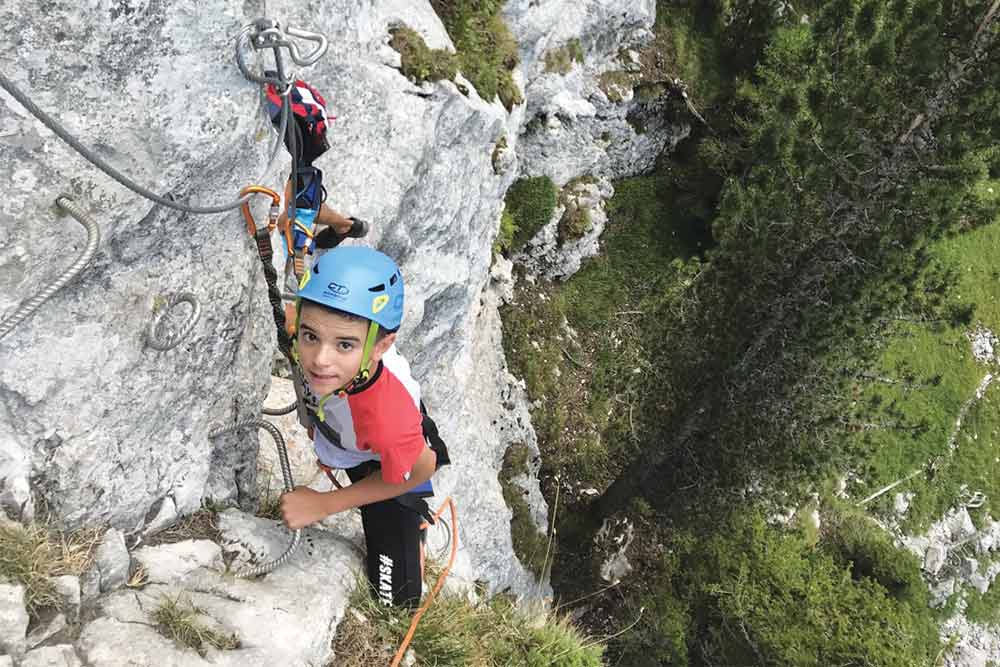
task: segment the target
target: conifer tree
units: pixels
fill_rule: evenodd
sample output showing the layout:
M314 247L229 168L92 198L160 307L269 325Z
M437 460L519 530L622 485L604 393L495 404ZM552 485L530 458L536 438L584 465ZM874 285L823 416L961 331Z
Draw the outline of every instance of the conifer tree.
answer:
M740 83L731 107L733 133L706 143L704 154L725 180L712 232L717 244L700 268L687 298L697 305L696 314L680 323L660 313L662 353L676 384L669 406L659 409L653 396L645 423L652 433L642 455L598 498L594 520L609 515L637 495L659 504L702 502L713 493L690 493L690 488L744 490L752 480L791 481L818 474L832 460L844 455L838 385L844 369L821 365L819 359L840 358L847 364L864 364L885 313L926 306L927 244L948 230L989 222L995 215L969 193L986 176L1000 126L1000 63L997 46L999 0L984 5L947 0L837 0L824 4L815 15L776 22L752 77ZM729 3L731 15L749 14L758 3Z

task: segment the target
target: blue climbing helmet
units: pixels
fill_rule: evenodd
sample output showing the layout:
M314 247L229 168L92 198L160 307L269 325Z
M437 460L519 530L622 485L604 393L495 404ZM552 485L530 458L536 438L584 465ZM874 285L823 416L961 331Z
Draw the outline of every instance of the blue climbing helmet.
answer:
M396 331L402 322L404 298L403 279L397 264L385 254L367 246L337 246L319 257L304 275L297 294L299 299L317 303L370 320L386 331Z

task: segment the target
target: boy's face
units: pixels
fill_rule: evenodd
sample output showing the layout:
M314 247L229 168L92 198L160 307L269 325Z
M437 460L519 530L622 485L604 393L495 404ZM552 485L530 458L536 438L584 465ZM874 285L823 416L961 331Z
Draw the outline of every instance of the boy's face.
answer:
M368 321L348 318L316 305L305 302L302 307L298 330L298 347L301 365L308 383L312 390L321 396L342 388L359 373L364 344L368 331ZM369 369L374 369L381 358L395 340L395 334L389 334L375 344L370 357Z

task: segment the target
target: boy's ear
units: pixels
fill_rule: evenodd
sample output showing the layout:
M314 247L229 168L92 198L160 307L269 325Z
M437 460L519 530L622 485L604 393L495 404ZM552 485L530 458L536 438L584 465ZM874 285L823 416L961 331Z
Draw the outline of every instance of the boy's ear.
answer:
M396 338L396 333L391 333L376 342L372 350L371 357L371 362L377 364L388 350L393 344Z

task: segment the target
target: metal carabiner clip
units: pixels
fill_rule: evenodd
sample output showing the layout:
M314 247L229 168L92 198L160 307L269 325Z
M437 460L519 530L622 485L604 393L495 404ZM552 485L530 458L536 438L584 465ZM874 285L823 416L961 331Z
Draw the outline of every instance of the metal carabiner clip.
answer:
M288 42L288 47L293 61L300 66L310 66L314 64L327 52L329 44L326 36L320 33L294 28L289 26L284 30L287 34L317 43L317 47L305 55L300 54L296 45L294 42Z
M236 40L236 54L237 64L242 74L249 80L263 84L271 83L283 87L289 86L295 79L295 72L286 72L281 51L282 46L287 49L291 58L299 66L309 66L314 64L326 53L329 44L327 38L320 33L289 27L283 31L279 23L273 19L260 18L242 28ZM248 47L258 50L273 49L277 76L258 75L247 65L244 54ZM289 35L317 43L316 47L304 55L299 50L298 45L287 37Z

